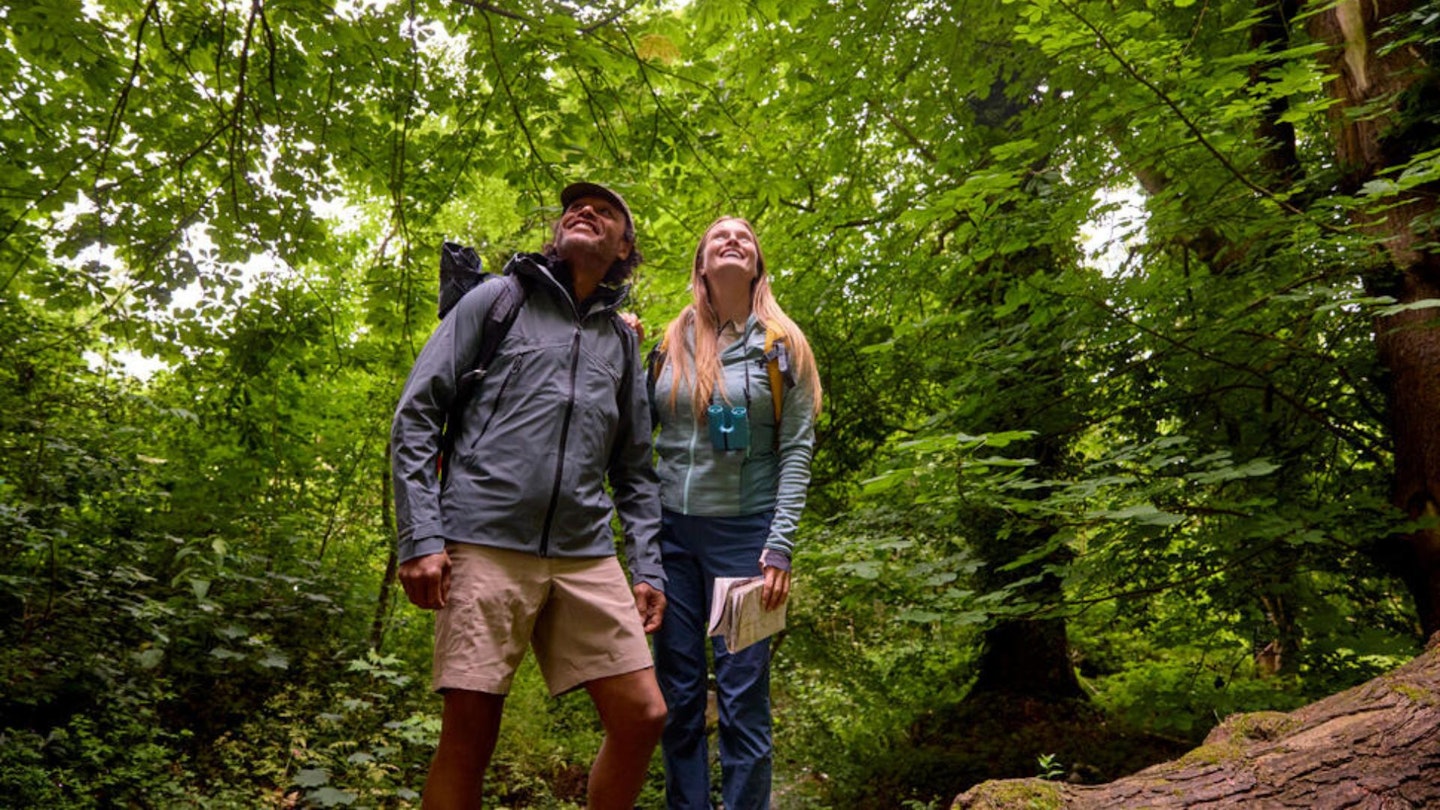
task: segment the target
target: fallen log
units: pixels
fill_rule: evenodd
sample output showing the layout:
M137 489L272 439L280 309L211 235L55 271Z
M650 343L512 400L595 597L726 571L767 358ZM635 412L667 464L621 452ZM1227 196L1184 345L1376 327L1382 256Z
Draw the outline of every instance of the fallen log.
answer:
M1201 746L1180 757L1103 785L1082 786L1038 779L992 780L977 785L955 798L951 810L1094 810L1118 808L1177 809L1243 807L1258 810L1347 808L1353 810L1400 810L1408 808L1440 808L1440 637L1437 633L1420 656L1392 672L1289 713L1265 712L1233 715L1211 732Z

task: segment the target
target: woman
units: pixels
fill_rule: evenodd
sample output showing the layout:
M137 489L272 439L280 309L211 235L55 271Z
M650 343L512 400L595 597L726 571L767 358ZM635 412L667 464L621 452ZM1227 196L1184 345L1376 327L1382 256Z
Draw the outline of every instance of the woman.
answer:
M788 598L794 534L804 503L822 389L806 337L775 303L755 231L745 219L726 217L710 225L697 247L692 273L693 300L669 326L652 362L652 407L660 425L656 443L663 504L661 542L669 609L655 638L657 675L670 712L662 740L669 808L710 808L709 770L705 729L707 684L706 633L714 578L765 576L762 599L766 609L778 609ZM769 640L730 653L718 637L713 640L718 710L723 803L727 810L768 808L773 757L769 700ZM772 378L782 387L777 423Z

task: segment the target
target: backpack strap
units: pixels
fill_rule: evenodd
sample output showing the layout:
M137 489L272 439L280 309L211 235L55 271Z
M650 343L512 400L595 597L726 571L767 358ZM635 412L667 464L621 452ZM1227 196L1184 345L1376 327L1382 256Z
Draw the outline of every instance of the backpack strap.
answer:
M652 426L658 426L660 421L660 415L658 406L655 400L655 388L659 375L664 364L667 348L667 336L662 334L661 340L648 353L646 361L646 368L647 394L651 412Z
M457 389L447 414L440 445L442 475L446 466L458 428L460 416L466 404L478 389L498 351L525 302L528 292L525 284L519 276L508 274L495 279L493 283L502 285L482 322L480 342L475 368L462 374L457 381Z
M488 310L482 326L480 348L477 356L476 367L462 376L459 381L462 389L471 388L465 394L472 393L475 385L482 381L495 357L501 344L507 335L527 297L527 290L519 276L505 275L496 280L504 285Z
M783 335L767 325L764 347L765 363L771 389L776 441L778 446L779 428L783 411L783 400L787 385L794 385L793 375L790 368L788 353Z

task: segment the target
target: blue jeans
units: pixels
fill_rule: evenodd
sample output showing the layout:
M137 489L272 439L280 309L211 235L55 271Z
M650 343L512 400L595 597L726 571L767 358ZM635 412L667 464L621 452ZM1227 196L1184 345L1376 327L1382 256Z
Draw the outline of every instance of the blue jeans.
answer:
M661 628L654 634L656 673L669 713L662 740L668 808L711 808L705 716L707 697L706 642L712 643L717 687L722 794L725 810L763 810L769 806L773 754L769 694L769 639L731 655L720 638L708 639L706 634L714 578L760 575L759 558L773 516L772 512L740 517L695 517L664 511L660 536L665 571L667 606Z

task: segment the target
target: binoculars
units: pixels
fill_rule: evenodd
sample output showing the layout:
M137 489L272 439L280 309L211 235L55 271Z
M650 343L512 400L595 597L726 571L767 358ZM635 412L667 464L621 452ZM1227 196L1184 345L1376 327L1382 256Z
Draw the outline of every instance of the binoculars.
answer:
M711 404L707 411L709 434L713 448L718 451L729 451L746 450L749 442L748 408L741 406L727 406L719 404Z

